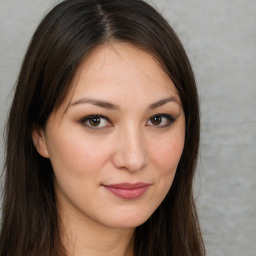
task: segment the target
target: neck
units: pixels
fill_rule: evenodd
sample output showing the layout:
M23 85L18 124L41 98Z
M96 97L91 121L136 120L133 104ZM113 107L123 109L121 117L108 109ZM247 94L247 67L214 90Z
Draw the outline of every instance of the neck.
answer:
M84 255L91 256L133 256L134 234L134 228L128 228L124 229L112 228L100 225L92 220L87 218L86 221L82 218L71 216L67 213L61 213L61 237L63 245L67 252L68 256L80 256Z

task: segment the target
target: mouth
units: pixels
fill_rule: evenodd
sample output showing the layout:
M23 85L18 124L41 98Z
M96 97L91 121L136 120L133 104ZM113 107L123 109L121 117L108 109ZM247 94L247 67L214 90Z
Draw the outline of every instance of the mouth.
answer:
M129 200L134 199L136 199L142 196L147 190L151 184L149 184L140 182L138 183L123 183L117 184L103 185L104 189L105 188L116 196L120 198Z

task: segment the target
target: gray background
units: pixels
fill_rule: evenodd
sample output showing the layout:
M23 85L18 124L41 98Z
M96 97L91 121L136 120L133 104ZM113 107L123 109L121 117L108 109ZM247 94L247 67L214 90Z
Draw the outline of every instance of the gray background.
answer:
M202 132L201 149L197 177L195 183L195 193L208 256L256 256L256 107L256 0L158 0L149 1L168 19L183 42L192 63L196 75L201 103L202 121ZM0 162L2 166L4 156L3 143L3 133L6 115L12 96L12 87L15 82L22 59L31 36L39 21L46 12L57 1L53 0L0 0L0 131L1 135Z

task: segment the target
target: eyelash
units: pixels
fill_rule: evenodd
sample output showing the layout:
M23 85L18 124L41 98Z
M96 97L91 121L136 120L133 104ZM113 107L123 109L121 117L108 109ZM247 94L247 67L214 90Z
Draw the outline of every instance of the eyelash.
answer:
M82 124L84 126L90 129L94 130L98 130L102 129L106 127L111 127L113 126L111 121L106 117L102 115L98 115L97 114L93 115L90 115L85 117L80 120L80 121ZM92 124L88 123L94 119L100 119L100 123L101 122L103 118L109 125L101 127L97 126L93 126Z
M109 118L106 117L102 115L98 115L97 114L93 115L89 115L81 119L80 122L82 125L90 129L94 130L98 130L103 129L107 127L113 127L113 125ZM166 114L162 113L164 114L157 114L150 117L146 123L146 126L154 126L159 128L163 128L168 127L173 124L176 120L172 115ZM102 121L103 118L108 124L100 127L100 126L94 126L88 122L93 121L93 118L95 122L97 118L99 121L99 125ZM162 124L163 120L164 119L165 119L167 123L163 125L156 125L152 124L153 119L158 117L162 118L160 120ZM151 122L151 124L148 124L148 122Z
M161 123L162 121L162 119L165 118L167 122L165 125L153 125L151 126L156 126L160 128L163 128L168 127L175 122L176 119L172 116L168 114L164 114L165 113L161 114L158 114L154 115L148 119L152 122L153 119L159 117L161 118ZM147 122L148 124L148 121Z

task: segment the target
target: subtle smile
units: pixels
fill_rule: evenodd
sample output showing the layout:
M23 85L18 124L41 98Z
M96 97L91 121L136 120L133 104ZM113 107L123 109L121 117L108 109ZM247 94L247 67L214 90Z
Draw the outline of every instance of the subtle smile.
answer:
M124 183L107 185L103 185L104 188L111 192L115 195L123 199L136 199L142 196L146 191L151 184L149 184L140 182L138 183L133 184L131 183Z

